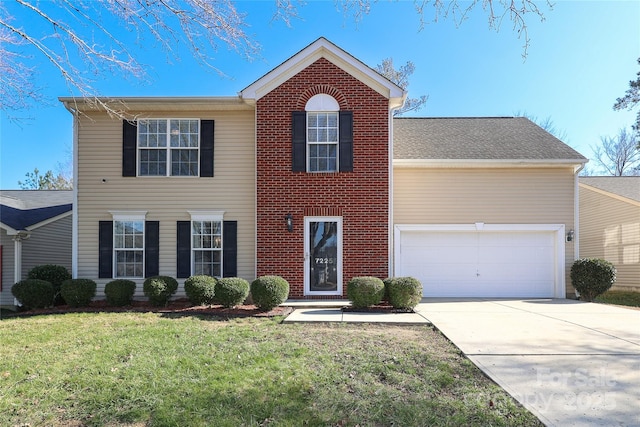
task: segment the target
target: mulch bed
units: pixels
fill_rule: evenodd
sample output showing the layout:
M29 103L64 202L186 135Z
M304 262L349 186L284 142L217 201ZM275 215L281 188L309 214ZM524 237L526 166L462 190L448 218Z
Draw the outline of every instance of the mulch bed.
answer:
M293 311L293 307L285 307L279 306L270 311L265 312L260 310L254 305L241 305L231 308L226 308L220 305L202 306L194 306L185 298L178 298L180 299L171 300L167 306L163 307L157 307L150 305L148 301L133 301L131 306L117 307L109 306L105 300L92 301L89 306L85 307L73 308L66 305L56 306L44 309L35 309L16 312L2 317L29 316L51 314L78 313L103 312L151 312L165 314L171 314L179 316L196 316L201 315L206 316L226 318L249 317L265 317L286 316Z

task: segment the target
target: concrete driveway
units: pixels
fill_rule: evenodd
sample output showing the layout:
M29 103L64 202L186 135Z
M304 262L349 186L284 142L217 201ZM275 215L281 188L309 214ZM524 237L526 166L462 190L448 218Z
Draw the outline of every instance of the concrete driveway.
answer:
M500 299L425 299L415 310L428 319L470 359L492 379L549 426L640 426L640 311L598 304L558 299L504 300ZM476 396L486 402L488 396Z

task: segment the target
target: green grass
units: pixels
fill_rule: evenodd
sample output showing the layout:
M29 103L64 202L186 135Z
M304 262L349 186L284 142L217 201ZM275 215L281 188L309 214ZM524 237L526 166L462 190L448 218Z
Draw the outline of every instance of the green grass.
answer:
M608 291L595 298L596 302L611 304L622 305L636 307L640 307L640 292L624 291Z
M280 324L277 319L249 319L221 321L214 318L172 317L149 313L83 313L0 320L0 425L61 426L357 426L422 426L427 425L540 426L539 421L487 378L438 332L426 326L359 325L347 324Z

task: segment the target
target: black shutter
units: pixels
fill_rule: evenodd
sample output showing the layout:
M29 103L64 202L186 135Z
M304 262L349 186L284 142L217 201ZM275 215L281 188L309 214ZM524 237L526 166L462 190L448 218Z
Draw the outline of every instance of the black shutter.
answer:
M214 177L214 120L201 120L200 125L200 177Z
M99 221L99 267L98 278L113 278L113 221Z
M159 221L145 221L145 277L157 276L159 273Z
M341 172L353 172L353 113L350 111L341 111L339 114L339 163L340 161L339 170Z
M222 277L237 277L237 221L223 221L223 266Z
M306 112L302 111L292 112L292 171L297 172L306 172Z
M135 177L136 173L137 161L136 157L137 153L137 126L135 122L130 122L126 120L123 120L123 138L122 177Z
M191 221L177 221L177 278L188 278L191 274Z

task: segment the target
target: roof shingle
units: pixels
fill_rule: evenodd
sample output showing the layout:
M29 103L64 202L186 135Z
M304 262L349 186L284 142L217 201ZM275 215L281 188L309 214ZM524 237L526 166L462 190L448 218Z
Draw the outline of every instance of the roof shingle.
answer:
M439 160L569 160L583 163L587 158L526 118L520 117L496 117L494 118L394 118L394 159Z

